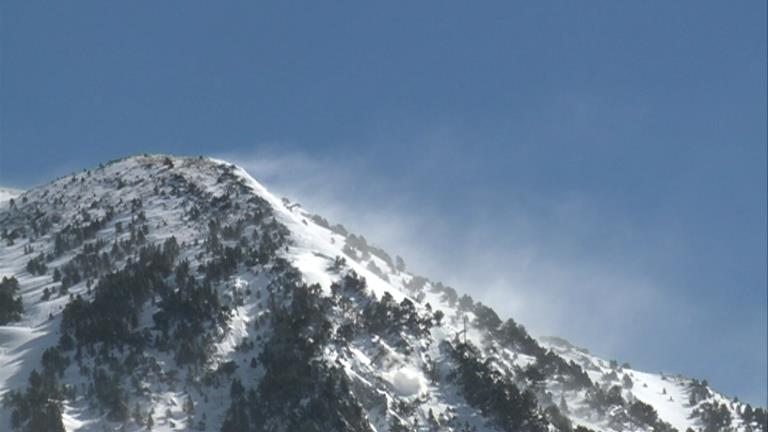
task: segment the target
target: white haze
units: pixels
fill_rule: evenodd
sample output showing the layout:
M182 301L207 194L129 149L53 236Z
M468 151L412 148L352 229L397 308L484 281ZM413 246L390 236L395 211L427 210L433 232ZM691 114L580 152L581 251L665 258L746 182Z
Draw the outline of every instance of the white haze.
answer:
M277 194L298 202L305 208L366 237L368 241L404 258L410 270L434 280L439 280L493 307L503 318L512 317L523 324L535 335L559 335L609 356L614 356L638 322L670 310L670 299L664 299L657 282L642 276L619 260L608 260L583 254L583 245L574 244L593 236L601 221L585 197L573 196L562 202L539 201L559 224L553 228L521 209L511 211L490 201L486 209L476 208L474 220L458 225L441 217L441 210L430 206L429 197L412 192L387 179L369 178L364 161L347 158L342 161L314 158L302 153L262 152L252 154L224 154L220 157L237 163ZM599 227L607 238L620 236L630 227L604 224ZM678 315L682 312L679 305L674 305ZM509 212L502 217L494 212Z

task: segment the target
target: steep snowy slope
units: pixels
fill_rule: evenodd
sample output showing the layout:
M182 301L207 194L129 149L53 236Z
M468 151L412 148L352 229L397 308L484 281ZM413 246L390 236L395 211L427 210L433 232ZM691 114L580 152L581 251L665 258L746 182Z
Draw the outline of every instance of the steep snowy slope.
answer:
M728 400L700 381L645 373L596 358L560 339L536 341L514 320L502 321L490 308L442 284L407 272L403 261L290 202L276 198L238 167L212 159L145 155L123 159L59 179L0 204L0 276L6 276L0 287L0 389L5 395L0 424L23 430L185 430L354 431L425 430L606 431L765 430L765 411Z

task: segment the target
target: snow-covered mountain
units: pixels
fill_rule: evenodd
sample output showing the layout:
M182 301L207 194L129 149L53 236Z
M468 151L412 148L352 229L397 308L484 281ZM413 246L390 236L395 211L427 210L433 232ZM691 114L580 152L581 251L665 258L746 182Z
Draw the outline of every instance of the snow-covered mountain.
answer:
M54 431L151 430L268 431L710 431L766 431L766 411L722 396L701 380L643 372L598 358L558 338L537 340L512 319L502 320L492 309L443 284L408 272L403 260L367 243L364 238L271 194L239 167L210 158L143 155L114 161L67 176L0 203L0 389L4 394L0 430Z

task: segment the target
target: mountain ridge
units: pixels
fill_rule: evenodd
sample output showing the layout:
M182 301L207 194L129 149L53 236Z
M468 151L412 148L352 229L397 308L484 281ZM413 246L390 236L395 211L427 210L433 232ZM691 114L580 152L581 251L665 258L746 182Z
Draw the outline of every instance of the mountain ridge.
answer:
M59 418L65 430L97 430L106 425L119 425L129 430L152 430L191 429L218 430L525 430L574 430L580 427L596 430L764 430L764 410L729 400L698 380L649 374L603 360L552 339L536 340L511 319L503 322L492 309L440 283L406 272L405 263L347 230L274 195L239 167L211 158L141 154L113 161L26 191L13 202L0 203L0 225L5 249L0 255L0 275L13 277L24 306L21 317L0 327L2 377L0 383L6 402L0 420L28 431ZM144 368L144 375L129 373L126 364ZM133 310L113 309L116 301L128 304ZM168 378L186 369L187 380ZM32 368L43 371L35 385ZM32 389L49 397L40 403ZM101 388L113 389L120 397L104 393ZM104 326L118 316L119 325Z

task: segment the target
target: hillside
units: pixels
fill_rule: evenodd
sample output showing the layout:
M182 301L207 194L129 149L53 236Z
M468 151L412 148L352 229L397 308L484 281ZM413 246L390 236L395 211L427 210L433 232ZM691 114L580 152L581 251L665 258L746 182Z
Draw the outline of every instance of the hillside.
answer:
M236 431L677 431L766 431L766 411L726 398L707 385L707 381L648 373L598 358L560 339L535 339L514 319L502 319L489 307L441 283L409 272L404 261L289 201L277 198L241 169L226 162L200 157L141 155L114 161L55 180L0 203L0 389L4 396L0 426L24 431L179 430Z

